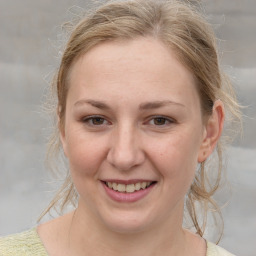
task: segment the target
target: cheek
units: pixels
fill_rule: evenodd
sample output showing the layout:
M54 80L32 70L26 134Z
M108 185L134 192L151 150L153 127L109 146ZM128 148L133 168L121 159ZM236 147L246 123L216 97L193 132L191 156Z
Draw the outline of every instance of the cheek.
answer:
M101 165L104 160L105 154L104 148L104 144L101 140L101 144L98 140L91 137L77 136L74 133L73 136L69 138L68 143L68 156L70 172L73 182L79 194L83 196L83 198L88 198L87 205L92 205L89 199L94 197L97 193L97 188L95 185L95 180L98 180L99 174L99 170Z
M69 161L70 167L71 172L75 175L84 176L89 176L95 174L105 157L106 148L103 140L96 136L92 136L91 134L86 134L82 131L78 129L79 130L72 130L67 133L66 147L67 151L67 156Z
M197 164L197 158L199 145L198 144L198 139L194 138L197 136L192 137L190 133L186 132L169 135L171 136L162 141L155 141L155 143L152 143L151 146L153 148L152 155L154 159L155 164L159 167L159 170L165 179L169 179L174 182L180 181L185 182L191 183L193 179Z

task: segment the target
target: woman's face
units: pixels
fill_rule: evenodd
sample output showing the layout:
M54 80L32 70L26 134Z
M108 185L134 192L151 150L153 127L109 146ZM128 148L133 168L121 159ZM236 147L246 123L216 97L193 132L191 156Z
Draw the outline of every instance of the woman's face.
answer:
M125 42L108 42L96 46L78 60L74 65L70 74L70 86L67 98L65 125L62 134L62 141L65 153L69 160L72 179L80 196L78 208L99 224L119 232L134 232L146 230L157 225L180 224L182 220L184 197L193 180L195 171L202 151L201 145L206 135L205 128L202 121L199 98L192 75L175 57L174 53L160 42L152 38L141 38Z

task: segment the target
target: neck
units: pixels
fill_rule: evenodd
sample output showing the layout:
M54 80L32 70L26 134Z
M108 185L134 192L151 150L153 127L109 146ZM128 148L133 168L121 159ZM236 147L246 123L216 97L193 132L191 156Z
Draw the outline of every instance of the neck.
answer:
M182 217L183 207L179 207L181 208L176 216L173 216L163 223L160 223L145 230L137 232L121 233L110 230L96 220L95 217L85 215L83 211L78 208L73 215L70 227L69 238L69 248L71 252L76 247L76 255L91 255L95 256L102 255L110 256L121 255L125 256L128 255L138 256L145 255L184 255L186 248L186 235L182 227Z

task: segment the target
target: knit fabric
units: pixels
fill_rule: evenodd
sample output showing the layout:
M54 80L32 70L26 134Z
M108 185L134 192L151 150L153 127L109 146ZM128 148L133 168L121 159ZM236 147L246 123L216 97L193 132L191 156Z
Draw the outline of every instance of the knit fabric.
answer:
M207 255L205 256L235 256L224 249L210 242L207 242Z
M0 256L48 256L48 255L39 237L35 228L18 234L6 236L7 237L0 238Z
M48 256L48 255L36 230L36 228L30 230L19 234L12 235L1 238L0 239L0 256ZM210 242L207 242L207 255L205 256L234 256L234 255L221 248Z

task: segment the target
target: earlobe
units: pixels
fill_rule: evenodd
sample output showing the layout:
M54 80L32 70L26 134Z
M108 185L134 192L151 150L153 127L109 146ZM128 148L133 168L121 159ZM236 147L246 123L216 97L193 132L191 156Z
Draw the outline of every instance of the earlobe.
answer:
M210 155L213 151L222 133L224 121L224 108L223 104L221 100L217 100L214 104L212 113L207 122L205 125L204 131L203 138L198 156L198 161L199 163L205 161Z

